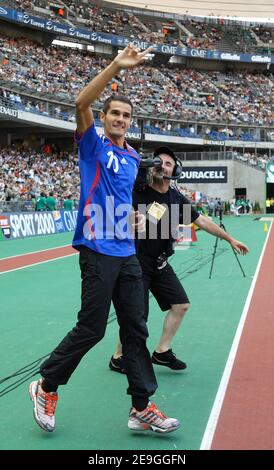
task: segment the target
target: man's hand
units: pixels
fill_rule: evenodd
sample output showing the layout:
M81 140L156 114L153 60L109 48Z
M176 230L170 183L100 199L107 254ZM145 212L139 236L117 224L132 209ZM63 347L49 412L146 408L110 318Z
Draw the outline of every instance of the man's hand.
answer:
M249 252L249 250L247 246L241 242L234 239L233 238L230 242L231 246L236 252L240 254L245 255Z
M154 49L153 46L150 47L145 50L146 51L140 52L140 49L131 44L129 44L114 60L113 62L120 68L118 69L125 69L132 68L138 65L143 62L148 53L152 51Z
M132 226L133 230L137 231L139 233L145 232L146 228L146 216L138 211L135 211L133 214L134 222L133 220Z

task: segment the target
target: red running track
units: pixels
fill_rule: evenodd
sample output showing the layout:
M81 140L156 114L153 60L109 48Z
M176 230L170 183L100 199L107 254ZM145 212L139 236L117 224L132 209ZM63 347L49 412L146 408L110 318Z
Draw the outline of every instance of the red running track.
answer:
M0 273L6 272L17 269L37 264L38 263L44 262L56 259L78 253L69 245L64 247L49 249L41 252L31 253L3 259L0 260Z
M274 224L272 224L266 248L244 326L235 360L211 447L212 450L274 450Z

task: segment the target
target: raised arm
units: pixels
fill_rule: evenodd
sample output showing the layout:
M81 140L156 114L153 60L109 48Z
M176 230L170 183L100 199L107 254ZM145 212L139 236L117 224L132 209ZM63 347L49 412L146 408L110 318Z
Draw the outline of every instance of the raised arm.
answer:
M232 246L232 248L236 250L239 254L246 255L249 251L248 247L246 245L230 236L227 232L220 227L209 219L209 218L202 215L201 215L195 220L195 224L207 232L215 236L225 240Z
M77 130L79 134L83 133L90 127L94 120L93 114L90 106L98 99L110 80L114 78L122 69L132 68L142 63L147 55L153 48L153 46L140 53L140 49L130 44L118 55L117 55L115 59L86 86L79 94L76 101L76 114Z

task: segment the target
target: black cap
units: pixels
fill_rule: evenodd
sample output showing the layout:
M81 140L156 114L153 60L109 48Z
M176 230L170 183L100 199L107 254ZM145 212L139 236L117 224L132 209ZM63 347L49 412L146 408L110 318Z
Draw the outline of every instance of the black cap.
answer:
M160 146L162 147L158 147L154 152L154 157L157 157L162 154L166 154L173 158L176 164L176 157L174 153L169 147L165 146Z

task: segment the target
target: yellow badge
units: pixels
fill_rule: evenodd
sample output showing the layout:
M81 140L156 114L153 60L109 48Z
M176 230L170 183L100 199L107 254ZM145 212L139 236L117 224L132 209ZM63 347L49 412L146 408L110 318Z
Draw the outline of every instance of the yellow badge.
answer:
M156 223L157 223L160 221L164 214L166 210L166 207L154 201L150 207L147 212L148 214L148 218L151 222Z

